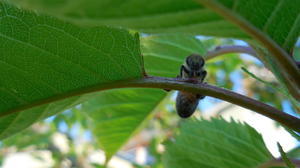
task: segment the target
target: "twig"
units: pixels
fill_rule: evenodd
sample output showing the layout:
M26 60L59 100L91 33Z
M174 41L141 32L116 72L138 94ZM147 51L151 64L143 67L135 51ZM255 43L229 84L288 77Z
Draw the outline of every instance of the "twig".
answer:
M251 55L257 57L256 51L252 48L247 46L235 45L228 45L224 46L219 46L214 49L214 50L207 52L207 54L205 56L206 60L211 59L217 56L229 53L243 53Z
M181 79L174 78L152 77L144 77L146 78L139 79L127 80L111 83L104 85L103 84L75 91L62 95L53 97L37 102L1 113L0 112L0 117L1 117L35 107L36 106L41 105L55 101L60 100L73 96L78 96L83 94L88 93L110 89L117 88L139 87L142 88L157 88L173 90L180 90L188 92L197 93L218 98L223 100L243 107L251 110L268 117L282 124L295 131L300 132L300 119L298 118L283 112L271 106L250 98L226 89L221 88L207 84L195 83L190 83L185 81Z

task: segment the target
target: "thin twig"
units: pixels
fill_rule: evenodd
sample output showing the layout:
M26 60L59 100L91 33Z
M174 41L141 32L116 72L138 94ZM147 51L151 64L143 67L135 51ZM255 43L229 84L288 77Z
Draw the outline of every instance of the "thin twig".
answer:
M219 46L214 49L215 50L210 51L209 50L205 56L206 60L211 59L217 56L229 53L242 53L251 55L257 57L256 51L252 48L247 46L235 45L227 45L223 46Z
M282 124L295 131L300 132L300 119L277 109L271 106L237 93L231 91L226 89L221 88L207 84L196 83L192 83L185 81L182 79L173 78L153 77L144 77L146 78L139 79L127 80L111 83L104 85L103 84L88 88L75 91L62 95L60 95L43 100L24 106L1 113L0 116L1 117L35 107L41 105L55 101L64 99L72 96L76 96L88 93L110 89L117 88L156 88L166 89L173 90L179 90L188 92L197 93L221 99L228 102L238 105L251 110L268 117Z

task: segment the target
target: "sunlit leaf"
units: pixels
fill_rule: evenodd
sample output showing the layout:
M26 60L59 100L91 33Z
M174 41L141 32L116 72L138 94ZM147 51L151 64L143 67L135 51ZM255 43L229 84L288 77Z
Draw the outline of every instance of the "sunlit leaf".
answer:
M131 34L124 30L105 27L86 29L69 24L47 16L39 15L19 9L1 2L0 3L0 74L1 78L0 87L0 115L5 117L0 118L0 138L6 137L28 126L34 122L61 111L73 105L80 103L84 98L80 97L74 97L58 102L52 102L71 94L76 91L79 95L80 90L90 87L98 86L120 80L139 78L142 76L142 61L139 49L139 41L138 37ZM22 111L22 112L6 115L15 111ZM39 104L45 104L41 106L36 106Z
M182 123L179 133L174 140L171 140L166 143L166 151L164 154L163 160L166 168L183 168L187 167L192 168L200 168L198 167L213 168L219 167L226 168L244 168L255 167L273 158L266 147L260 134L256 132L253 128L246 124L242 124L234 121L228 122L222 119L212 119L211 121L203 120L189 120Z
M126 143L130 137L134 135L151 117L155 109L166 95L167 94L163 91L155 89L134 89L131 88L127 89L119 89L109 90L98 93L96 98L90 100L82 104L81 110L86 113L88 117L91 121L90 123L93 134L96 140L102 149L106 152L106 156L109 158L115 154L124 143Z
M179 73L180 67L184 61L187 56L193 53L197 53L203 56L206 54L207 50L212 49L216 42L215 40L204 40L200 41L200 40L190 35L162 35L160 36L149 36L141 39L142 51L144 57L145 65L146 72L152 75L164 76L169 77L176 77Z
M233 15L236 20L244 20L249 23L249 26L254 26L259 31L263 32L272 39L280 46L286 50L290 52L300 34L300 22L299 17L300 5L300 1L290 0L232 0L197 0L200 2L208 6L212 9L217 11L217 8L226 8L230 13L227 15Z

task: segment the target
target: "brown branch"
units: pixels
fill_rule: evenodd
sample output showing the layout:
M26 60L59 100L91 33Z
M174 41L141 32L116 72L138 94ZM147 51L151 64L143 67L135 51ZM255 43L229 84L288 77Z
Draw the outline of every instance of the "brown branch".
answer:
M257 57L256 51L252 48L247 46L235 45L227 45L223 46L219 46L217 47L213 50L212 51L208 51L206 55L205 54L205 59L209 60L210 59L215 58L217 56L230 53L242 53L251 55L255 57Z
M221 99L228 102L238 105L251 110L268 117L282 124L295 131L300 132L300 119L288 114L281 111L271 106L232 91L207 84L195 83L190 83L181 79L174 78L152 77L146 77L141 79L127 80L111 83L98 85L93 87L90 87L76 91L71 92L66 94L53 97L37 102L8 111L1 113L0 116L1 117L35 107L39 105L50 103L54 101L61 100L73 96L78 96L83 94L88 93L110 89L117 88L134 88L156 88L174 90L180 90L188 92L197 93Z
M186 82L181 79L168 78L154 77L148 77L141 83L140 87L148 86L149 87L169 89L186 91L194 93L197 93L210 96L221 99L234 104L238 105L256 112L268 117L300 133L300 119L277 109L271 106L240 94L233 92L229 90L210 85L198 83L196 84Z

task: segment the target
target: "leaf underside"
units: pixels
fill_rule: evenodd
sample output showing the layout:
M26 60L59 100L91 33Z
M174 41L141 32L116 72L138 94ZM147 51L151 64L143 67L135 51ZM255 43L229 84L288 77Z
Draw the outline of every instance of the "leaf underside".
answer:
M0 74L1 78L0 85L0 115L12 110L28 106L36 102L50 98L63 96L75 91L97 85L99 87L103 84L111 83L120 80L138 78L142 77L142 61L139 48L139 40L137 36L131 34L124 30L106 27L100 27L87 29L78 27L58 20L48 16L34 14L0 2ZM60 102L56 102L47 104L0 118L0 138L3 138L39 120L56 113L62 111L68 107L81 102L82 97L74 97Z
M214 0L210 1L204 0L197 0L204 4L214 4L214 6L219 6L227 8L231 12L236 16L238 20L240 16L260 31L263 32L272 39L280 46L288 52L290 52L298 38L300 34L300 1L296 0L263 0L265 1L257 0Z
M82 104L81 111L86 113L86 114L90 120L90 127L96 140L101 148L105 151L107 159L110 159L120 148L124 144L149 120L152 113L161 101L161 100L165 98L166 94L165 92L160 90L154 89L138 89L128 88L126 89L116 89L104 91L96 94L95 93L96 97Z
M10 0L13 2L24 7L48 13L82 26L92 26L107 25L119 27L119 26L147 33L181 33L198 34L210 36L231 37L246 39L250 37L244 33L236 26L223 19L219 16L210 10L205 8L192 0L161 0L157 1L139 0L100 0L78 0L74 1L64 0L57 1L47 0Z

